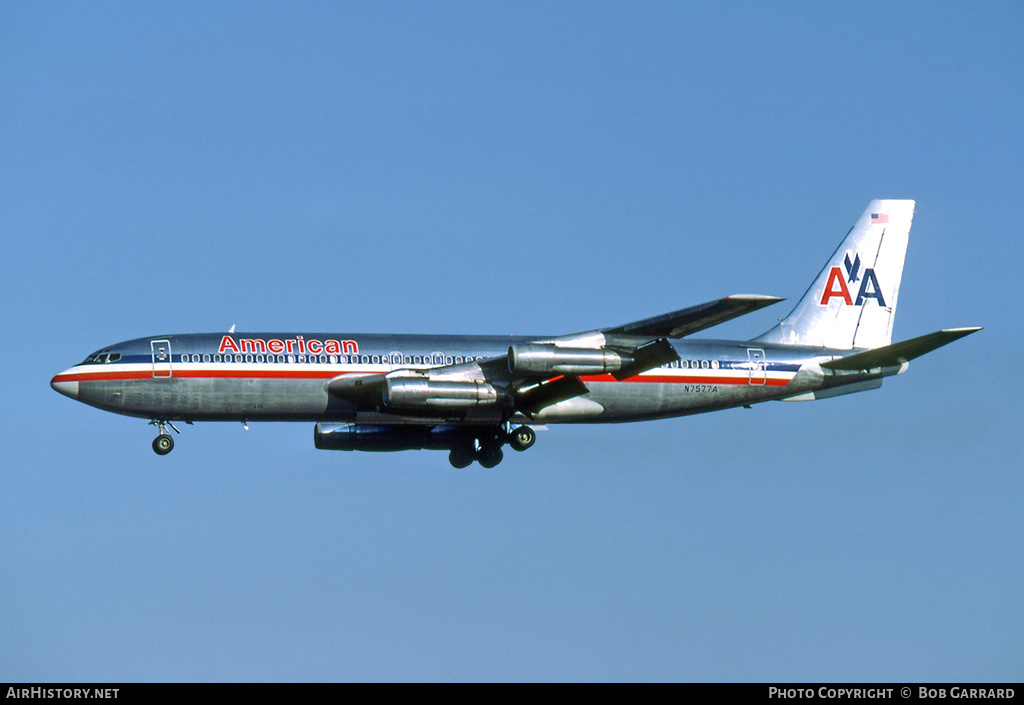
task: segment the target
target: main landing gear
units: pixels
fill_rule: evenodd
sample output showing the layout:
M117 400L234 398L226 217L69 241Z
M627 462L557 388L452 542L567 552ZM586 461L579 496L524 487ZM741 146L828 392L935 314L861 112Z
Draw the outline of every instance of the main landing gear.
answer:
M530 448L536 441L536 432L528 426L519 426L509 432L498 426L482 436L468 439L463 443L451 449L449 457L450 464L456 468L465 468L475 460L484 468L494 468L503 460L502 446L507 443L512 449L520 452Z
M153 451L159 455L165 455L173 450L174 444L173 437L167 433L166 427L170 427L175 433L181 433L171 422L164 420L154 420L149 423L157 427L159 434L152 443Z
M510 433L508 437L508 443L513 449L520 452L524 451L533 446L536 440L536 434L534 430L528 426L519 426Z

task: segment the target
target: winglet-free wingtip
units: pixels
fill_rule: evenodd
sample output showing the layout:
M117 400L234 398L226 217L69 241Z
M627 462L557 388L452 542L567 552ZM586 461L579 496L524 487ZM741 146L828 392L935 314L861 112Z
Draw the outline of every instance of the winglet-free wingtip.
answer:
M759 303L763 306L771 305L785 300L786 298L767 295L747 294L736 294L725 297L725 299L730 300L748 301L752 303Z
M740 294L726 297L662 315L603 330L605 334L621 334L648 338L652 339L660 337L679 338L784 300L778 297L762 295Z

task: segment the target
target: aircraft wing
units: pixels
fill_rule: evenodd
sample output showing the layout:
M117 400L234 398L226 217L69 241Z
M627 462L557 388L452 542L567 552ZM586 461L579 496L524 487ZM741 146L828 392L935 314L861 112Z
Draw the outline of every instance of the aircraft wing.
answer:
M716 325L783 300L782 298L762 295L734 295L669 313L615 327L601 330L605 335L624 335L651 338L679 338Z
M607 374L618 380L623 380L680 359L668 339L691 334L783 300L778 297L759 295L735 295L668 313L622 325L510 348L507 367L513 376L511 383L512 397L516 409L529 415L557 403L585 394L590 391L580 377Z
M403 408L402 398L411 399L410 404L443 408L455 405L490 404L503 396L511 400L513 409L530 415L554 404L586 394L589 390L582 378L607 376L623 380L680 359L668 339L681 337L783 300L772 296L739 295L724 298L666 314L614 327L510 346L507 355L430 369L396 370L386 374L342 375L327 382L327 391L334 396L367 408Z

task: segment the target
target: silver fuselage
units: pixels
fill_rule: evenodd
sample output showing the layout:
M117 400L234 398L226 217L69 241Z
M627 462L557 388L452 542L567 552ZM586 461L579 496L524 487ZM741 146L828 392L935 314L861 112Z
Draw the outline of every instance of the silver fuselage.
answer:
M778 399L811 399L879 386L882 377L903 371L898 367L837 375L821 368L818 364L850 351L725 340L675 340L671 344L681 359L621 381L608 374L583 376L588 393L547 407L527 418L517 412L510 417L501 404L482 404L472 409L422 414L380 405L372 408L354 404L328 392L328 382L350 375L388 374L400 370L422 371L474 362L498 367L512 345L545 339L540 336L474 336L236 333L171 335L135 339L105 348L53 378L53 387L68 396L101 409L130 416L173 421L303 421L407 424L531 422L538 423L625 422L693 414Z
M628 323L554 337L241 333L172 335L136 339L101 350L52 379L51 385L61 393L107 411L149 419L159 430L152 449L161 456L173 449L173 421L314 421L314 444L318 449L356 451L448 450L450 463L458 469L475 462L488 469L501 462L504 445L521 452L534 445L536 424L628 422L687 415L775 400L814 400L877 388L885 377L903 372L911 360L977 331L978 327L950 328L892 343L892 327L915 203L905 199L874 199L868 205L787 317L758 337L745 341L693 339L693 334L782 301L778 296L735 294Z

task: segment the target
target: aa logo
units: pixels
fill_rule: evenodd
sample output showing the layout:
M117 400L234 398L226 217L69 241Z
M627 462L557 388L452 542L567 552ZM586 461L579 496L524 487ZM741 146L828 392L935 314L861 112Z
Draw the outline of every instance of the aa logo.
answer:
M875 299L879 306L883 307L886 305L877 279L873 268L865 268L862 276L860 272L861 266L860 256L856 253L852 262L848 251L844 259L845 275L842 268L836 265L830 268L827 280L820 303L827 306L833 297L841 298L845 305L852 305L861 306L866 299ZM859 288L855 301L851 295L850 285L854 285L859 281Z

